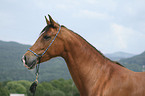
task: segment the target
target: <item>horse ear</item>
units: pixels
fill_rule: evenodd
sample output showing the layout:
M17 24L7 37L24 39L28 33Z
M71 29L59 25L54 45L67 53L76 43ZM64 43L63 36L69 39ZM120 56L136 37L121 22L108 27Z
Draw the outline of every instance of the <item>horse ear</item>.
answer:
M48 13L49 19L51 24L54 25L56 23Z
M50 25L50 20L49 22L46 16L45 17L47 25Z

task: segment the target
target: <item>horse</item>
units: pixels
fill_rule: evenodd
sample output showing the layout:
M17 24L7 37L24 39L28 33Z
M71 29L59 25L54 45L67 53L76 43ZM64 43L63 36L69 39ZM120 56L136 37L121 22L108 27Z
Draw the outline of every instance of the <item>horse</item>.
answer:
M76 33L62 25L60 25L54 21L50 15L48 15L49 19L49 21L45 15L46 22L47 24L45 27L41 32L39 37L36 41L33 46L29 48L27 52L23 55L22 60L26 68L31 69L35 68L35 66L39 63L44 62L51 59L52 58L60 56L60 57L64 58L70 73L74 82L80 93L80 96L145 96L145 73L143 72L135 72L130 70L126 68L120 64L114 61L112 61L106 57L82 37Z

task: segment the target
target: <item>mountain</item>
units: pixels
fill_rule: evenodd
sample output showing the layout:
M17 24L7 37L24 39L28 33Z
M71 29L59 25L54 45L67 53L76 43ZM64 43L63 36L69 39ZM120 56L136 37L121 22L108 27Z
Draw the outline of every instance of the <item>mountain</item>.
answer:
M145 67L144 69L145 65L145 52L144 52L140 54L129 58L119 60L119 62L125 66L126 67L134 71L140 72L141 71L145 71Z
M124 66L129 69L133 71L139 72L144 71L145 71L145 52L142 53L138 55L128 53L122 52L114 52L116 53L109 54L105 54L105 56L114 61L117 61Z
M34 81L35 79L35 70L33 70L31 71L24 67L21 61L22 54L23 55L27 50L30 46L31 45L28 45L21 44L14 42L10 42L0 41L0 81L17 80L29 80ZM57 57L57 58L52 59L44 63L41 63L40 67L39 78L38 80L41 82L42 81L48 81L61 78L67 79L71 78L71 77L68 70L67 66L65 62L61 57ZM116 52L118 53L108 54L110 55L106 54L109 58L118 58L119 62L126 67L134 71L140 72L138 71L144 71L145 69L145 68L142 67L145 67L145 52L144 52L141 54L134 56L132 55L134 54L130 54L122 52ZM119 58L125 58L123 59L119 60L121 59Z
M135 56L134 54L123 52L114 52L116 53L106 54L105 55L105 56L114 61L118 61L125 58L129 58Z
M21 58L22 56L30 46L30 45L19 44L19 43L14 42L10 42L0 41L0 81L15 80L31 80L31 81L35 80L35 70L33 70L31 71L24 67L21 61ZM64 60L61 58L60 57L52 59L47 62L41 64L40 66L40 70L39 81L49 81L55 79L63 78L66 79L70 78L70 76L66 65Z

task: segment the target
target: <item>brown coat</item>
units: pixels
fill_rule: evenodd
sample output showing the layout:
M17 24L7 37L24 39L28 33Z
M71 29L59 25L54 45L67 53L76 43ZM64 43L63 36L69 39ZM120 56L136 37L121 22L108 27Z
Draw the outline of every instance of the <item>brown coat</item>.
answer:
M56 38L54 42L44 55L42 56L41 61L42 62L46 61L54 57L59 56L63 57L65 60L69 69L71 75L79 91L81 96L145 96L145 73L143 72L134 72L122 66L118 63L112 61L108 59L92 46L85 40L80 36L72 31L63 26L61 26L61 28L60 32ZM59 29L59 25L49 16L50 21L49 22L46 17L46 20L47 24L46 28L43 33L38 39L34 45L29 49L33 50L36 54L42 54L49 44L51 40L52 40ZM25 54L22 59L24 63L25 66L30 69L30 66L38 63L38 59L32 52L28 51ZM48 36L52 38L50 40L46 40L46 36Z

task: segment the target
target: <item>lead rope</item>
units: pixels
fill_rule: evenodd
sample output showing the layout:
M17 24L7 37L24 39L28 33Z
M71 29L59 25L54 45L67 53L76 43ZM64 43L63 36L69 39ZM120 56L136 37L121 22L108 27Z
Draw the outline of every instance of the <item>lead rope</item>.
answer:
M35 93L38 82L38 78L39 72L40 61L41 57L45 54L48 49L52 44L59 33L61 29L61 25L59 25L59 29L57 33L47 48L41 55L39 55L30 49L27 50L31 52L34 54L34 55L38 57L39 61L36 67L36 71L35 76L36 74L36 79L32 84L30 87L30 89L29 89L32 94L33 92L33 96L35 96Z
M30 92L34 95L32 96L35 96L36 89L38 82L39 69L40 65L40 61L41 57L37 58L39 59L39 62L36 66L36 74L35 72L36 78L35 80L30 87L30 90L29 88Z

